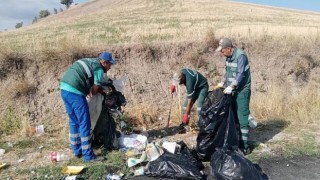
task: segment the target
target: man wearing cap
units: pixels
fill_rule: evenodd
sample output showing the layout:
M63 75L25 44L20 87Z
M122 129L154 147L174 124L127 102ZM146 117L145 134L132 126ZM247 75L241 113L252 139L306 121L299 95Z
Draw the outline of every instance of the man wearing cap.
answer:
M95 155L91 147L91 133L90 135L91 125L88 103L87 104L86 96L89 94L103 93L101 85L104 81L105 83L104 75L111 67L111 65L116 64L116 61L112 58L112 54L108 52L102 52L99 56L99 58L86 58L80 59L73 63L69 68L64 74L60 82L61 96L63 100L69 119L70 134L69 135L71 147L75 157L79 157L84 156L84 161L87 162L96 161L100 161L104 159L103 157L99 157Z
M173 79L173 83L171 86L171 93L174 93L176 90L176 84L182 85L180 84L182 84L186 86L187 94L182 110L184 115L183 116L182 123L179 127L184 127L185 130L189 130L187 128L189 121L191 109L196 100L197 102L197 108L198 116L200 111L208 92L208 84L207 80L203 75L196 71L192 69L188 68L184 68L175 73Z
M240 148L244 154L249 154L250 152L248 145L249 122L248 120L250 112L249 106L251 93L251 79L250 68L248 59L247 55L244 51L234 47L231 40L227 38L224 38L219 41L219 47L215 50L226 57L226 72L223 81L218 84L218 87L225 87L224 94L232 94L232 105L234 110L236 110L240 126L241 133L240 142Z

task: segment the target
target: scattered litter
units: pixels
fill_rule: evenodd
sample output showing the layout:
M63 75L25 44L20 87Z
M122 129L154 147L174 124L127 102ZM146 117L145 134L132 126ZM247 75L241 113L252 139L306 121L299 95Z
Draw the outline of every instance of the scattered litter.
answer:
M147 155L149 161L153 161L155 160L164 153L163 149L162 149L156 145L154 144L156 143L149 143L147 146L145 151Z
M136 156L134 155L142 154L136 149L129 149L126 151L126 155L129 157Z
M61 161L65 161L70 159L71 158L67 155L63 153L56 152L52 152L51 155L51 161L56 162Z
M23 159L19 159L18 162L20 163L25 161L25 159L21 158Z
M129 158L127 161L128 166L129 168L134 166L142 162L146 161L147 157L146 153L144 150L143 152L139 159L133 158Z
M130 149L136 149L140 151L142 151L146 148L147 142L147 137L139 134L133 134L129 135L123 135L119 138L118 139L120 147L121 148L125 148L125 147Z
M71 176L67 176L62 179L64 180L77 180L77 175L73 175Z
M106 176L106 180L119 180L122 178L118 175L114 174L107 174Z
M45 146L39 146L38 149L40 153L41 153L44 147Z
M86 166L66 166L68 167L64 167L62 171L63 174L68 175L76 175L80 173L85 167Z
M1 156L5 153L5 149L0 149L0 156Z
M2 169L6 167L8 165L6 163L2 163L1 165L0 163L0 169Z
M141 167L137 169L134 171L134 176L140 176L144 175L144 167Z
M165 141L164 143L163 141L162 147L168 151L169 152L173 154L175 153L177 144L176 142L171 142Z
M32 134L35 134L39 136L43 134L44 134L44 125L37 125L39 126L31 127L31 130L30 130Z
M120 121L120 128L122 129L126 127L127 125L124 121Z
M14 145L10 142L7 143L8 148L12 148L13 146Z

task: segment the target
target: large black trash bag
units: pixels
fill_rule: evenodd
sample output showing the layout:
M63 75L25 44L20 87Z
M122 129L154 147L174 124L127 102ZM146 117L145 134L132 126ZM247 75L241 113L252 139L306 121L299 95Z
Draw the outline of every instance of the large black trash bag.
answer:
M239 133L238 124L235 117L231 104L231 95L223 94L222 90L218 89L219 90L210 91L207 96L200 112L199 120L198 125L200 129L197 138L197 144L196 148L198 160L203 161L209 161L211 156L215 151L216 148L220 148L226 145L233 147L238 147L239 143Z
M116 150L120 147L119 146L117 138L121 136L120 132L116 131L116 124L114 120L114 117L116 117L122 114L121 106L125 106L126 104L126 100L123 94L115 89L112 80L107 81L107 82L102 84L104 91L104 99L102 105L102 109L99 117L95 127L94 126L93 135L93 146L98 147L102 146L106 149L111 150Z
M95 126L93 132L93 145L94 147L98 147L103 146L105 149L110 150L115 150L119 148L117 137L119 133L116 130L116 125L114 120L112 116L110 115L109 110L105 103L102 106L102 108L101 113Z
M212 155L210 165L211 163L212 170L211 168L211 173L214 178L218 180L266 180L268 179L267 175L262 172L260 167L256 164L254 164L243 156L238 152L232 149L233 148L229 149L227 147L221 148L220 148Z
M190 150L185 143L181 141L177 143L181 146L181 150L175 154L166 151L157 159L148 163L146 172L145 173L146 176L155 177L161 177L166 178L191 180L192 179L202 179L203 177L201 173L199 168L201 164L199 164L195 158L191 155L191 151Z

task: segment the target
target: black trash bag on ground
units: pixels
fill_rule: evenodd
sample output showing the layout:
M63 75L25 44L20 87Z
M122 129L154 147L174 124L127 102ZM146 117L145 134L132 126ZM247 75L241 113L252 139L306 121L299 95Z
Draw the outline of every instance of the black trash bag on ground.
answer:
M218 89L209 92L201 109L199 119L198 125L200 129L197 138L197 144L196 148L198 160L203 161L209 161L211 156L215 151L216 148L220 148L226 145L232 147L238 147L239 143L239 126L236 120L231 104L231 95L223 94L222 90Z
M103 146L105 149L110 150L115 150L119 148L118 140L117 139L120 135L120 133L116 131L116 124L112 116L110 115L109 110L105 103L102 106L102 108L101 113L95 126L93 132L93 141L92 143L94 147L99 147Z
M211 164L212 169L211 170L211 174L215 179L220 180L266 180L268 179L267 175L263 173L260 167L256 164L254 164L243 156L238 152L232 149L231 150L225 147L224 148L220 148L212 155L210 164Z
M197 161L192 155L190 150L185 143L181 141L177 143L181 146L181 150L175 154L166 151L157 159L148 163L146 172L145 173L146 176L155 177L161 177L166 178L190 180L193 179L202 179L203 177L199 169L201 165Z

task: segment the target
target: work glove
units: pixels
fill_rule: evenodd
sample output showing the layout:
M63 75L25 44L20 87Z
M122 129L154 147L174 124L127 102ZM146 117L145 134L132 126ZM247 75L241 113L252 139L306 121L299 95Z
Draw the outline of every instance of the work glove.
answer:
M223 92L226 94L231 94L233 89L231 86L229 86L226 88L225 89Z
M223 88L224 84L224 82L221 82L217 84L214 88L215 89Z
M170 88L171 89L171 93L174 93L176 90L176 86L172 84Z
M183 124L186 125L188 124L189 120L189 115L188 114L184 114L183 119Z

